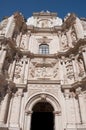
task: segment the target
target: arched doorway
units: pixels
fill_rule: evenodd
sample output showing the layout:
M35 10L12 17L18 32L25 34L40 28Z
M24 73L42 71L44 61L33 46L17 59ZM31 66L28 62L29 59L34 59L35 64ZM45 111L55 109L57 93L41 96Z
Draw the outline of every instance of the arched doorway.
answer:
M52 95L51 95L47 93L39 93L41 94L37 94L29 98L26 104L25 109L25 116L24 121L25 119L24 126L24 130L37 130L35 129L40 130L38 129L43 130L41 129L45 130L43 129L47 130L45 129L49 130L47 129L55 130L53 129L58 130L62 130L61 112L61 107L58 100ZM39 115L39 114L44 116L39 117L41 118L40 121L36 122ZM36 128L39 127L39 123L41 126L41 128ZM50 123L52 126L49 127ZM49 124L47 127L46 124ZM36 126L35 124L37 124L37 127ZM48 123L45 123L46 122Z
M54 116L53 112L54 110L50 103L46 102L39 102L35 104L32 109L33 113L32 112L31 125L31 130L54 130Z

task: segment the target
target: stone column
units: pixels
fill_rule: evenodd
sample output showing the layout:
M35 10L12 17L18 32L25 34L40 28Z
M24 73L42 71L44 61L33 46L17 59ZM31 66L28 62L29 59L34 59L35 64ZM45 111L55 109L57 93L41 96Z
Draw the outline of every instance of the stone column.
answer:
M65 99L66 111L67 124L71 123L70 122L71 117L70 117L69 104L69 100L70 90L69 89L65 89L64 92Z
M26 129L24 130L30 130L31 126L31 120L32 112L29 111L27 114L26 123Z
M60 73L61 80L61 84L64 84L64 78L63 65L63 61L59 59L61 61L59 61Z
M86 113L84 100L81 90L81 88L77 88L76 90L77 96L78 94L78 99L80 111L81 119L81 123L84 123L82 124L86 123Z
M55 122L54 121L55 125L54 128L55 126L55 130L62 130L62 126L61 117L61 112L60 114L57 110L57 112L54 112Z
M73 48L71 47L73 47L71 36L71 30L70 30L66 32L66 34L68 41L69 47Z
M59 30L58 34L59 40L59 45L60 51L62 49L62 45L61 36L61 32Z
M2 73L2 70L6 56L6 48L3 44L2 49L0 61L0 73Z
M86 70L86 49L82 48L82 53L84 64L85 68L85 72Z
M16 94L14 94L13 98L11 111L10 120L10 127L14 128L14 130L18 129L19 130L20 130L20 123L19 125L20 117L21 105L22 95L22 91L24 91L20 88L18 88L18 92L17 90Z
M8 114L8 107L10 100L10 92L8 92L3 99L1 104L0 115L0 124L2 124L6 123L6 119Z
M76 18L76 24L75 22L74 26L78 40L79 39L81 38L82 40L84 37L83 28L81 22L79 18Z
M28 33L26 39L26 45L25 49L28 50L29 50L29 45L30 33Z
M14 60L12 66L10 74L10 80L14 79L13 78L15 68L16 60Z
M69 56L71 57L73 68L75 81L78 81L78 73L76 72L80 72L79 71L76 64L76 60L74 56L74 55Z
M64 84L67 84L67 78L66 71L65 60L63 56L62 59L62 65L64 78Z
M25 74L24 79L24 83L27 83L28 78L29 68L30 58L27 58L26 61Z
M24 83L25 69L26 65L26 56L23 56L22 63L23 61L23 65L21 73L21 83Z

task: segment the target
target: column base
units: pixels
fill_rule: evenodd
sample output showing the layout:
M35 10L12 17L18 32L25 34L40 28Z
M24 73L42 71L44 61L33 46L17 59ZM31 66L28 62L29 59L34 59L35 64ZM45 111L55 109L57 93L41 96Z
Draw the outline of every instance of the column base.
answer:
M21 130L21 129L18 124L10 124L9 129L10 130Z
M7 130L22 130L18 127L9 127L9 129Z
M65 130L86 130L86 124L68 124Z
M1 125L0 123L0 130L8 130L8 127L4 124Z

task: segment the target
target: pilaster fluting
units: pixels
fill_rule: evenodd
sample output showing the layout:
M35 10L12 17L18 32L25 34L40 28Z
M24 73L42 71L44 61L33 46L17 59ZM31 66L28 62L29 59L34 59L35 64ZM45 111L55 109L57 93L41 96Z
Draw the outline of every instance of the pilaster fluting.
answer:
M77 88L76 91L78 98L79 106L81 118L81 123L84 123L82 124L86 123L86 113L84 100L83 95L81 91L81 88Z
M12 106L11 110L10 121L10 126L13 127L14 127L14 126L19 128L20 112L21 110L21 105L22 95L22 91L23 91L20 87L18 90L13 96Z

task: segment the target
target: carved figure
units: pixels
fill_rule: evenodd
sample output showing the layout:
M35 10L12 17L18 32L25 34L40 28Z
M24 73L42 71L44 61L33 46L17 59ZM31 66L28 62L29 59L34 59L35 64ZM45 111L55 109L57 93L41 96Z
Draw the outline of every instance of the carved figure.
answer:
M30 77L32 77L32 79L35 75L35 68L34 67L30 67L29 72Z
M62 47L63 49L67 49L68 47L68 42L67 38L65 34L63 34L62 37L61 42L62 40Z
M14 77L17 79L21 77L22 65L18 64L19 65L16 65Z
M77 39L76 36L75 32L72 32L71 35L72 41L75 42L76 42Z
M20 43L20 48L24 50L25 48L25 42L27 34L26 36L26 34L22 36L21 45Z
M55 79L58 75L58 67L56 67L53 72L53 76Z
M84 67L83 60L82 59L78 59L78 63L79 71L79 76L83 76L85 72Z

